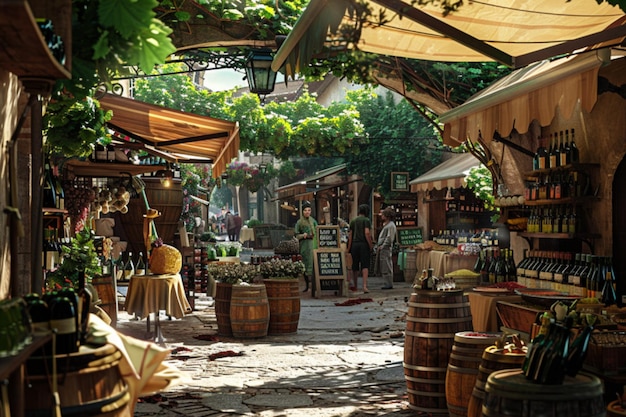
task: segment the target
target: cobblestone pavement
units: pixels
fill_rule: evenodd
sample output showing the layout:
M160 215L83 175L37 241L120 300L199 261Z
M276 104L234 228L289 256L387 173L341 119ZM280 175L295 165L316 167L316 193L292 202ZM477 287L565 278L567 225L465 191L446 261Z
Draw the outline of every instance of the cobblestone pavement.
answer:
M196 311L179 320L162 319L161 324L167 347L173 350L167 361L183 372L183 378L169 389L154 396L144 398L137 406L134 416L142 417L155 416L230 416L239 415L268 417L273 416L315 417L346 416L413 416L417 413L409 408L402 366L406 310L411 290L409 283L395 283L394 290L381 290L382 279L374 277L369 282L370 294L352 293L347 299L325 291L320 299L312 299L309 293L302 295L299 328L296 334L263 337L258 339L237 339L218 336L215 312L211 298L197 299ZM146 339L146 322L135 320L125 312L120 312L118 331L142 339ZM355 299L362 302L341 307L335 304ZM222 356L213 360L211 355Z

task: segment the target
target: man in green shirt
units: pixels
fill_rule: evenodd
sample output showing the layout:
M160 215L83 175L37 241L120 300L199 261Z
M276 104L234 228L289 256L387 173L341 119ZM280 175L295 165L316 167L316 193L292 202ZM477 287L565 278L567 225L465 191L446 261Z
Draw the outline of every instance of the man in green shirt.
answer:
M367 281L369 271L371 254L373 243L371 233L371 222L369 218L369 206L362 203L359 207L358 216L350 222L347 250L351 255L352 259L352 267L349 273L349 286L351 291L356 291L358 288L358 276L360 270L363 278L363 292L368 293Z

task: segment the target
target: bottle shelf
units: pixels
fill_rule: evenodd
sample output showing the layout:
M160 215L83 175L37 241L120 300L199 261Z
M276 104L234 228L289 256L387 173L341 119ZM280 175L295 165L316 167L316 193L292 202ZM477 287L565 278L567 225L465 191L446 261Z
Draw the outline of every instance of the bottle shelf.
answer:
M551 239L575 239L586 240L597 239L602 236L598 234L584 233L577 233L573 234L565 233L552 233L530 232L521 232L517 235L526 238Z
M526 173L525 176L535 178L543 175L552 173L558 171L566 171L587 170L591 168L598 167L601 165L597 163L573 163L566 165L552 168L548 168L536 170Z
M550 199L528 200L524 202L525 206L536 206L559 205L577 205L586 204L592 202L599 201L601 198L594 196L584 196L582 197L569 197L558 199Z

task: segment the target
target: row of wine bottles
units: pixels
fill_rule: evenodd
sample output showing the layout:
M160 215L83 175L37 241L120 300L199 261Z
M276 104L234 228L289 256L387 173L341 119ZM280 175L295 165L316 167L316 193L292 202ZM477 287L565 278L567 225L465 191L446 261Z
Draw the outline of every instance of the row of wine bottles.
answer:
M493 247L485 249L480 252L473 269L481 275L481 282L494 284L504 282L516 281L516 270L513 250L508 248L502 248Z
M590 177L583 172L574 171L568 172L554 172L549 175L543 175L538 177L532 182L527 183L524 193L524 197L526 201L546 200L558 200L566 198L574 198L586 196L592 194Z
M579 162L579 151L575 142L575 130L573 129L558 132L550 133L548 138L539 138L539 146L533 158L533 166L534 170L549 169L560 167ZM546 148L546 140L548 141L549 148Z
M575 207L563 206L557 206L549 208L534 208L529 215L526 229L528 233L558 233L575 234L580 231L580 220L577 215Z
M138 257L134 259L132 252L129 251L126 257L120 256L114 266L114 275L117 281L129 281L133 275L146 275L148 271L147 263L144 259L143 252L140 252Z
M552 251L529 251L524 259L518 264L516 273L519 283L531 288L542 287L537 281L554 282L560 285L565 292L583 297L596 297L607 306L621 304L621 299L617 295L615 287L616 280L612 258L588 254Z
M527 379L540 384L555 385L562 384L566 375L574 378L582 367L586 356L593 327L589 325L585 327L572 339L572 320L569 316L562 322L558 322L551 318L545 313L541 319L542 323L539 333L533 339L522 366L522 371Z
M85 276L82 271L79 275L77 291L71 287L65 287L56 291L51 291L41 295L34 293L28 294L23 297L27 305L28 312L30 316L34 332L56 330L56 354L64 354L77 352L80 344L84 343L88 333L89 315L92 295L85 286ZM44 347L46 354L51 354L52 345L50 344Z

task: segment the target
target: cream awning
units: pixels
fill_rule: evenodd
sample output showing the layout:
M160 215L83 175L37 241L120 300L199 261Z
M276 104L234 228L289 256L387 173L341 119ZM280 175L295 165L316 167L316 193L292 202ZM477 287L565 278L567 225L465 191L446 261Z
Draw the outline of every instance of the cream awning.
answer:
M212 163L212 175L216 178L226 171L226 166L232 159L237 157L239 149L239 128L238 123L184 112L155 105L107 93L99 99L101 106L104 110L112 110L114 117L107 123L110 128L147 146L170 154L179 161L197 161L199 157L204 162Z
M610 5L606 2L599 4L594 0L487 0L466 2L456 11L444 16L440 8L431 4L422 6L414 5L413 0L364 0L363 2L372 12L365 21L357 17L356 0L311 0L290 34L276 54L272 67L275 71L282 69L287 75L293 75L309 64L314 56L326 56L347 49L354 49L377 54L415 59L449 62L474 62L497 61L514 68L520 68L532 63L612 40L618 43L626 36L626 14L619 7ZM346 28L355 29L359 36L355 41L342 36Z
M550 124L558 107L562 116L569 120L578 100L585 111L590 112L597 100L597 77L600 67L610 62L610 50L605 49L551 61L542 61L517 70L494 83L471 98L461 105L441 115L439 121L444 124L444 143L456 147L467 139L475 141L480 132L487 141L491 140L495 130L506 137L514 126L521 132L525 132L532 120L537 120L543 127Z
M435 189L440 190L446 188L458 188L466 186L465 180L464 180L471 168L478 167L481 163L471 154L465 153L454 156L415 179L410 181L410 191L413 192L425 191Z

